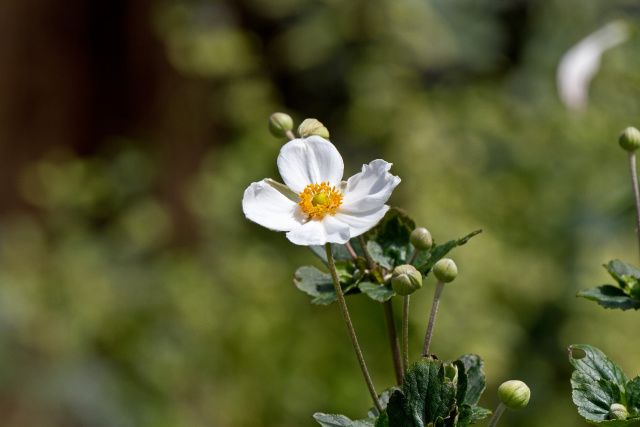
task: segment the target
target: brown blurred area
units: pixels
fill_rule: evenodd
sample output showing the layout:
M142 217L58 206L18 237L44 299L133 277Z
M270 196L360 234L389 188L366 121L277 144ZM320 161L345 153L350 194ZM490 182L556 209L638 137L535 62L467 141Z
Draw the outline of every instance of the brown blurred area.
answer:
M154 1L148 0L126 1L52 0L0 1L0 183L0 213L31 208L20 196L17 183L24 165L60 147L68 147L77 155L92 155L106 149L110 138L125 136L154 142L160 165L171 159L170 173L163 174L157 190L172 208L176 223L175 234L180 243L188 243L196 237L181 200L181 186L194 170L194 165L212 139L211 133L205 138L200 131L189 133L193 126L180 125L181 121L197 112L174 107L183 104L187 82L168 64L160 41L154 34L151 22ZM158 102L169 99L175 102Z

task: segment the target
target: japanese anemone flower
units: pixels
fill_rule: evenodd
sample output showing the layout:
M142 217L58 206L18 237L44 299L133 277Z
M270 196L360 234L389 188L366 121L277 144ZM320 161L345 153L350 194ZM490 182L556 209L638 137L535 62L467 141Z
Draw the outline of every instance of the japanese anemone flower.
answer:
M343 244L373 228L382 218L390 207L385 204L394 189L400 182L400 178L389 173L392 164L380 159L363 166L362 171L342 182L344 164L341 156L333 144L319 136L311 136L307 138L291 140L282 147L277 160L278 169L285 185L268 178L251 184L245 191L242 203L244 212L247 218L267 228L277 231L287 231L286 237L295 244L308 246L335 243Z

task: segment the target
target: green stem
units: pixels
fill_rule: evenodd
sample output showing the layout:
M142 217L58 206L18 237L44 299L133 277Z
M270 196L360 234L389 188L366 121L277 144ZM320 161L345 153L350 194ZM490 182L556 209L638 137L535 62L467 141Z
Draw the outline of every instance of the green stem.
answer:
M291 130L287 130L285 134L288 140L292 140L296 138L292 131Z
M638 186L638 182L636 168L636 163L635 152L629 152L629 165L631 174L633 190L635 199L636 212L637 226L636 231L638 235L638 239L639 247L640 249L640 195Z
M398 385L402 385L403 372L399 340L397 336L391 301L386 301L383 304L387 329L392 357L397 383ZM363 236L358 236L358 241L365 256L369 270L373 271L376 269L376 265L369 253L366 247L366 243Z
M487 427L495 427L499 419L504 411L507 407L503 402L501 402L496 409Z
M435 319L437 313L438 307L442 292L444 288L444 282L438 279L436 286L435 294L433 302L432 310L430 316L429 323L425 339L422 356L425 357L430 353L428 353Z
M420 251L419 251L416 249L415 249L410 260L409 259L409 264L412 265L413 265L416 260L418 256Z
M330 272L338 299L339 306L355 352L366 383L374 403L374 404L380 413L384 410L383 409L378 398L376 391L366 366L349 314L343 292L338 279L330 242L325 245Z
M402 329L403 356L403 360L404 372L406 372L409 366L409 315L410 295L405 295L403 301Z
M400 352L400 347L395 326L393 311L391 300L389 300L382 303L385 315L385 320L391 349L396 381L400 387L403 383L403 369Z

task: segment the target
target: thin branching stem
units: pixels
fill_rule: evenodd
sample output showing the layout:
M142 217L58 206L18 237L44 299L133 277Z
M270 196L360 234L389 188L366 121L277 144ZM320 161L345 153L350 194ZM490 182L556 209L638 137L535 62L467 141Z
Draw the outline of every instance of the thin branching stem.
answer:
M403 363L405 374L409 366L409 315L410 295L405 295L403 299L403 304L402 327L402 335L403 357Z
M640 194L638 184L637 174L636 169L636 161L635 152L631 151L629 154L629 164L635 201L637 226L636 231L638 236L638 240L639 248L640 250Z
M391 352L397 384L402 386L403 371L400 347L396 329L391 300L389 300L382 303L384 311ZM368 269L372 271L376 269L376 264L367 249L365 239L361 234L358 238L359 244L367 262Z
M502 414L505 410L508 407L502 402L500 402L500 403L494 412L494 413L487 427L495 427Z
M345 299L338 278L330 242L325 245L326 249L327 258L331 275L344 321L361 369L366 383L372 398L374 404L380 413L384 410L383 409L379 400L374 386L368 371L357 339L356 334L349 315Z
M430 353L428 353L434 325L439 303L444 286L444 282L438 279L436 286L435 294L434 298L427 331L426 333L422 356L425 357Z

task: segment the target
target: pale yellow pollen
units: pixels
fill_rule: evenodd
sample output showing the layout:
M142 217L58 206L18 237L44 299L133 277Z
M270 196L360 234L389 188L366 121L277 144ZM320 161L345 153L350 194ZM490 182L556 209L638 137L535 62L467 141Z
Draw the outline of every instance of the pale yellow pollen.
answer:
M301 210L311 217L316 217L321 219L327 214L334 215L341 204L343 196L335 187L329 187L328 183L324 182L318 184L309 184L299 195Z

